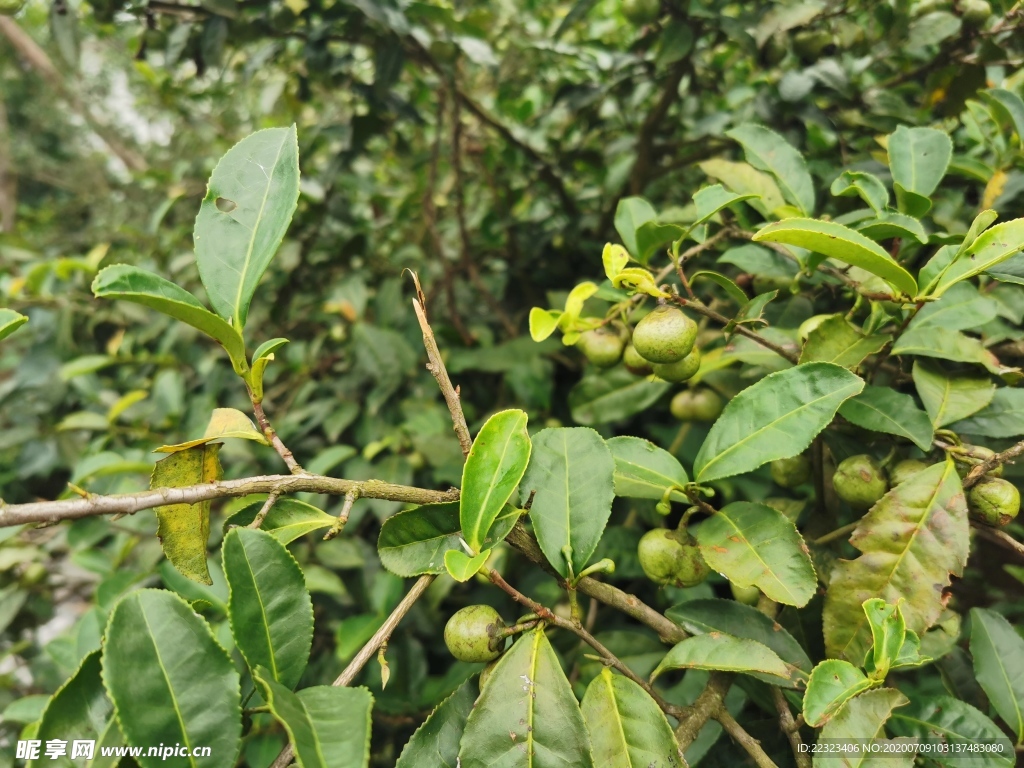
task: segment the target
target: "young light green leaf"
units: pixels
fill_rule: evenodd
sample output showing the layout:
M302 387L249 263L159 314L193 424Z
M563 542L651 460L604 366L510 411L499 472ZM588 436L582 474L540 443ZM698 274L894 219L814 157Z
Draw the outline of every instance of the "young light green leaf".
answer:
M158 506L155 511L158 519L157 534L166 557L177 570L190 579L201 583L212 584L207 563L207 544L209 537L210 500L192 504L181 503ZM174 453L155 463L150 484L150 489L186 487L219 480L222 472L218 456L220 443L191 447Z
M608 768L675 768L681 764L682 756L672 728L656 702L639 685L628 678L613 673L606 667L588 686L581 704L581 710L590 736L593 757L597 765Z
M839 414L852 423L864 429L905 437L926 452L931 449L933 430L932 423L928 415L918 407L911 395L900 393L889 387L878 387L869 385L858 395L844 402L839 409Z
M872 652L863 666L874 678L883 680L903 648L907 632L904 619L898 603L889 604L880 598L872 598L865 601L862 605L872 636Z
M908 704L909 700L899 691L893 688L879 688L864 692L850 700L825 724L819 738L833 742L837 740L880 739L885 737L884 726L895 708ZM813 768L911 768L915 757L914 753L908 752L903 755L896 753L874 756L867 753L838 756L823 752L814 756Z
M477 696L477 683L471 679L465 682L452 694L437 706L413 735L402 752L394 768L420 768L427 765L438 768L458 768L458 758L459 744L465 729L465 725Z
M230 768L234 766L241 746L242 719L239 675L229 657L215 639L208 624L181 598L165 590L143 589L128 593L116 606L107 625L102 660L102 676L106 690L117 711L118 720L128 745L146 747L161 744L189 744L210 747L210 756L186 758L188 768ZM167 765L160 756L147 756L145 748L137 760L143 768L157 768Z
M521 500L525 503L531 493L535 493L530 513L538 543L551 565L564 577L581 573L598 545L611 512L615 461L608 446L596 431L584 427L544 429L534 435L532 456L521 486ZM568 546L572 551L571 562L567 562L563 550Z
M653 681L665 671L681 669L695 669L764 674L787 679L792 674L789 666L771 649L756 641L716 632L686 638L672 647L650 676Z
M294 693L273 679L265 669L256 669L254 676L273 715L285 728L300 768L365 768L369 765L370 749L372 694L365 688L353 688L334 686L315 686Z
M803 607L816 592L817 580L806 545L792 521L780 512L763 504L748 502L733 502L695 527L694 532L702 554L709 565L739 587L755 586L776 602Z
M914 363L912 375L915 385L933 425L937 429L968 417L986 407L993 399L995 392L995 386L989 378L981 376L959 375L953 376L946 373L936 365L919 360Z
M614 225L627 251L637 259L641 255L637 240L637 230L644 224L657 219L657 213L653 206L645 199L641 197L626 197L619 200L614 219Z
M623 368L617 368L610 371L585 376L571 390L568 396L568 402L573 420L582 425L592 426L621 420L647 409L672 387L668 382L635 376Z
M672 488L671 499L685 503L689 498L680 490L690 481L684 469L674 456L651 442L638 437L620 436L606 441L615 461L614 476L614 492L616 496L632 498L662 499L668 489Z
M849 700L861 693L879 684L867 678L859 669L848 662L840 659L829 659L818 664L812 671L803 700L803 713L805 722L815 728L820 727L832 719Z
M156 448L153 452L164 453L173 453L221 439L236 438L251 440L264 445L270 444L266 437L256 428L249 417L237 409L229 408L216 408L213 412L202 437L179 444L167 445Z
M941 276L930 295L941 296L955 284L993 268L1020 251L1024 248L1024 218L1018 218L998 224L985 231L961 254L953 261Z
M776 182L771 176L756 169L747 163L734 162L721 159L710 159L699 164L700 169L710 177L718 179L731 191L748 199L750 205L763 214L767 216L785 205L783 195Z
M950 583L950 575L961 576L968 554L968 520L964 492L952 461L947 460L919 472L887 493L860 521L849 542L863 554L853 561L840 560L834 569L826 596L823 618L826 652L861 664L871 643L871 635L861 603L869 597L880 597L889 604L904 599L901 605L907 628L920 635L937 620L943 609L942 589Z
M952 141L946 133L933 128L900 126L888 138L887 145L888 159L899 211L918 218L926 213L931 207L930 197L945 174L952 156Z
M857 376L837 365L816 362L802 365L770 375L743 391L729 402L722 414L712 427L697 456L694 465L695 480L702 483L751 471L772 460L791 457L803 451L818 433L827 426L842 403L862 390L865 382Z
M13 310L5 308L0 308L0 340L5 339L23 325L28 322L28 317Z
M460 499L460 518L463 535L473 552L478 553L483 546L486 535L522 478L530 458L531 442L527 429L527 415L523 411L513 409L499 412L491 416L483 426L475 439L463 469L462 491Z
M282 543L268 532L235 527L224 538L222 554L224 571L229 588L228 615L236 645L251 670L264 666L273 679L290 689L294 688L305 669L313 638L313 607L300 566Z
M864 335L842 315L835 315L817 326L809 335L800 355L799 363L818 362L828 362L850 369L856 368L867 356L879 352L891 339L891 335L887 334Z
M917 284L913 277L880 246L862 234L841 224L804 218L790 218L767 225L753 236L754 241L776 242L804 248L862 269L881 278L910 298L917 294Z
M265 342L259 346L252 356L251 371L250 377L254 402L261 402L263 398L263 379L266 368L271 361L275 359L275 351L289 342L286 338L275 338Z
M332 526L337 522L337 518L324 512L316 507L297 499L281 498L276 501L264 519L260 529L272 535L280 542L286 545L300 537ZM259 501L242 508L225 521L225 533L233 526L245 527L251 524L264 505L264 501Z
M889 192L881 181L873 174L867 172L844 170L833 182L830 188L831 194L835 196L859 196L877 213L884 211L889 201Z
M152 308L192 326L219 342L227 352L236 373L242 374L248 370L243 340L240 331L207 309L189 292L157 275L129 265L120 264L106 267L97 274L92 284L93 294L98 298L108 298L128 301Z
M971 622L970 648L976 677L994 709L1017 737L1018 743L1024 742L1024 640L1003 616L990 609L972 608L970 612Z
M538 307L534 307L530 309L529 318L529 329L531 337L535 342L540 342L548 338L558 327L563 313L557 310L546 310Z
M994 210L990 209L986 209L977 214L963 240L961 244L954 254L954 258L958 258L969 249L981 234L991 226L998 217L998 213Z
M746 160L756 169L769 172L774 176L787 200L798 208L803 215L812 215L815 207L815 194L813 181L808 171L803 156L782 137L764 126L753 124L744 124L726 132L726 135L738 142L744 149Z
M483 566L492 552L488 549L471 558L461 548L445 550L443 559L445 568L449 575L457 582L464 583L474 576Z
M1012 768L1017 763L1013 744L996 724L984 714L969 704L949 696L930 696L912 700L911 704L894 712L888 723L888 729L896 735L919 739L922 744L931 746L925 754L941 756L936 762L945 768ZM972 748L984 742L989 749L981 753L973 752Z
M614 280L619 273L625 268L629 261L629 253L622 246L615 244L607 243L604 248L602 254L602 261L605 273L609 280Z
M506 768L594 768L590 741L575 695L543 630L536 629L526 633L499 659L480 697L469 715L460 747L459 758L461 768L492 768L498 764Z
M1024 435L1024 390L1007 387L1003 387L995 390L988 404L968 418L952 423L949 428L958 433L993 438L1018 438Z
M212 173L194 228L194 242L199 273L214 309L239 332L244 328L250 304L259 282L282 241L297 205L299 190L299 161L296 127L274 128L257 131L239 142L224 155Z

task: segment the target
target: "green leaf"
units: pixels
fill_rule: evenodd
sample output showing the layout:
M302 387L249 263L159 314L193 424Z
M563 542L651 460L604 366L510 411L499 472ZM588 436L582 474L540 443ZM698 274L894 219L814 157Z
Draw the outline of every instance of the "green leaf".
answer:
M972 608L970 612L971 622L970 648L976 677L995 710L1016 736L1018 743L1024 742L1024 640L1003 616L989 609Z
M535 492L530 516L539 545L551 565L564 577L581 573L598 545L611 512L611 506L614 495L613 480L616 464L609 447L595 430L583 427L545 429L535 434L533 440L534 447L528 468L521 484L521 500L525 503L531 493ZM567 546L571 548L571 560L567 563L564 550Z
M959 331L979 327L996 318L996 305L991 297L981 295L976 287L968 283L961 283L954 286L939 300L927 303L920 309L907 326L906 332L910 333Z
M228 532L223 542L223 566L229 589L228 614L235 642L251 671L264 666L273 679L290 689L295 687L305 669L313 638L313 608L301 568L282 543L268 532L237 527Z
M307 503L295 499L283 498L276 501L264 519L260 529L274 536L277 540L286 545L300 537L333 526L338 519ZM225 521L225 532L231 526L247 527L252 522L264 505L264 501L259 501L242 508Z
M697 456L694 465L695 481L702 483L751 471L775 459L786 458L799 454L832 419L842 402L860 392L865 385L862 379L841 367L828 363L808 363L770 375L744 390L731 400L712 427Z
M738 202L748 200L758 196L752 193L738 194L728 191L720 183L699 189L693 196L693 203L696 209L697 219L689 225L689 231L706 222L722 210Z
M622 420L647 409L671 388L671 384L664 381L635 376L623 368L617 368L610 371L585 376L571 390L568 396L568 402L573 420L581 425L592 426Z
M702 280L707 280L713 282L724 290L729 297L740 307L745 307L751 300L749 300L746 293L731 279L719 273L709 270L702 270L692 274L689 279L691 286Z
M799 267L796 261L765 247L751 243L728 249L718 260L719 264L732 264L747 273L783 280L791 280L796 277L799 271Z
M769 175L762 172L747 163L734 162L721 159L711 159L698 164L700 169L708 176L719 180L731 191L748 199L750 205L766 216L783 207L785 203L782 193L774 179Z
M897 735L920 739L922 745L932 745L930 750L920 752L945 768L1012 768L1016 763L1013 745L997 725L981 712L965 702L946 696L930 696L912 700L911 704L894 712L888 724L890 731ZM986 742L1000 751L978 753L967 750L980 742Z
M839 414L855 425L868 430L905 437L926 452L931 449L933 429L929 416L917 406L911 395L900 393L889 387L867 385L860 394L844 402L839 409Z
M998 224L985 231L960 255L953 261L941 276L931 295L940 296L955 284L993 268L1020 251L1024 246L1024 218L1019 218Z
M926 213L931 207L929 196L933 193L946 172L952 156L952 141L946 133L932 128L899 126L888 138L887 147L890 168L899 211L918 218Z
M726 135L741 144L744 149L746 160L756 169L773 173L786 199L798 208L803 215L813 215L815 204L814 184L802 155L782 137L764 126L753 124L744 124L726 132Z
M888 604L880 598L873 598L865 601L862 605L872 636L872 646L871 653L864 665L873 677L880 680L884 678L904 647L907 632L904 619L897 604Z
M963 489L952 461L948 460L923 470L887 493L860 521L849 542L862 553L856 560L840 560L833 571L824 606L824 631L827 655L861 663L871 643L870 631L861 605L866 598L879 597L889 604L903 598L902 609L907 628L920 635L937 620L943 609L941 590L950 583L950 575L961 576L968 554L968 521Z
M253 397L256 402L261 402L263 398L263 379L267 365L275 358L275 352L290 340L283 338L276 338L263 342L252 355L251 372L251 385L253 392Z
M512 409L496 413L489 418L476 437L464 466L460 502L460 518L463 535L473 552L477 553L481 550L486 535L522 478L530 458L531 442L527 429L527 415L524 411Z
M1001 372L998 359L984 347L981 341L958 332L945 331L939 334L933 330L922 330L903 334L895 343L891 351L895 355L913 355L981 365L993 373Z
M963 375L949 376L937 366L920 360L915 362L913 369L913 379L919 395L924 404L933 425L936 429L968 417L984 408L992 401L995 393L995 384L988 377Z
M6 308L0 308L0 340L5 339L23 325L28 322L28 317L17 312Z
M857 231L876 241L886 240L897 237L907 239L912 238L923 244L928 243L928 235L923 226L918 219L899 213L891 211L882 211L875 216L857 225Z
M837 659L829 659L818 664L812 671L803 700L803 711L805 722L812 727L820 727L832 719L849 700L877 684L869 679L856 667L846 661Z
M98 298L118 299L132 302L154 309L194 327L220 343L228 354L236 373L243 374L248 368L241 332L204 307L192 294L175 284L157 275L129 265L120 264L107 267L99 272L92 283L93 294Z
M274 128L257 131L239 142L222 157L212 173L194 228L194 243L199 273L214 309L240 332L244 328L250 304L259 282L283 239L297 205L299 190L299 161L296 127Z
M438 504L424 505L392 516L383 523L378 541L378 552L381 562L388 571L402 577L411 577L429 573L438 574L445 572L445 553L449 550L462 551L458 501ZM506 505L483 541L483 547L488 550L505 537L522 514L522 510Z
M953 423L950 428L958 433L994 438L1018 438L1024 435L1024 390L1004 387L995 390L988 404L968 418Z
M605 273L608 280L613 281L626 267L630 259L629 253L622 246L615 244L607 243L604 248L602 254L602 262Z
M671 500L687 502L689 498L680 490L690 481L684 468L673 455L649 441L638 437L620 436L606 441L615 461L614 476L614 495L621 497L654 499L661 500L668 489L672 488Z
M1011 123L1018 137L1019 144L1024 148L1024 100L1014 92L1000 88L986 89L977 94L988 103L995 111L999 113Z
M581 704L581 709L590 737L594 762L603 768L675 768L682 763L682 755L672 729L661 709L646 691L630 679L612 672L607 666L588 686Z
M727 505L693 529L702 554L709 565L739 587L755 586L775 602L802 607L813 597L817 587L816 577L806 545L792 521L780 512L763 504L748 502L734 502Z
M994 221L998 218L998 213L991 209L987 209L980 212L973 221L961 244L954 254L954 258L958 258L969 249L981 234L991 226Z
M910 298L917 294L917 284L913 277L880 246L862 234L841 224L805 218L790 218L767 225L753 236L754 241L776 242L803 248L860 268L881 278Z
M197 582L211 584L207 561L207 544L209 537L210 500L193 504L180 503L160 506L155 509L158 521L157 533L165 556L181 574ZM222 472L218 456L220 444L214 443L185 449L171 454L155 464L150 483L150 489L187 487L219 480Z
M212 412L210 420L202 437L179 444L167 445L156 448L153 452L166 453L173 453L221 439L236 438L251 440L264 445L270 444L264 435L257 429L248 416L236 409L230 408L217 408Z
M820 740L852 740L885 738L884 726L895 708L908 704L909 700L898 690L891 688L879 688L864 692L850 700L825 724L820 734ZM911 768L914 762L914 753L875 755L870 754L835 756L824 752L814 755L814 768Z
M492 768L497 765L508 768L594 768L590 744L585 724L576 699L554 652L542 629L536 629L524 634L498 661L480 697L470 713L460 747L459 758L461 768Z
M458 756L459 746L467 721L477 697L477 683L471 679L462 684L458 689L440 704L434 710L417 730L403 749L394 768L420 768L427 765L436 768L458 768Z
M294 693L276 681L263 668L254 671L254 679L258 683L272 715L286 728L299 768L365 768L369 765L371 725L370 714L374 699L368 689L331 686L316 686Z
M716 632L689 637L672 647L650 676L653 681L665 671L681 669L696 669L765 674L788 679L791 674L789 666L771 649L756 641Z
M644 224L657 219L657 213L653 206L645 199L641 197L626 197L619 200L614 219L614 225L627 251L635 258L639 259L641 254L637 239L637 230Z
M547 338L557 329L563 313L557 310L547 310L536 307L530 309L529 318L529 329L531 337L535 342L539 342L543 341Z
M842 315L835 315L822 323L810 333L801 353L799 363L818 362L828 362L853 370L869 355L879 352L893 338L888 334L864 335Z
M663 223L656 221L648 221L640 226L636 232L638 255L637 260L642 264L646 265L654 254L668 244L684 236L688 230L677 224Z
M873 209L876 213L880 213L886 209L889 201L889 193L883 183L875 175L866 172L845 170L833 182L830 189L832 196L858 196Z
M490 555L490 550L485 550L472 558L460 549L450 549L444 552L444 566L449 575L457 582L464 583L474 576L483 566Z
M129 745L146 748L163 743L209 746L210 757L189 757L185 763L192 768L229 768L235 764L241 745L242 720L239 675L229 657L214 638L208 624L183 600L167 590L143 589L129 593L116 605L106 629L101 671L107 692L116 707L119 724ZM143 755L136 758L143 768L155 768L166 765L161 758Z

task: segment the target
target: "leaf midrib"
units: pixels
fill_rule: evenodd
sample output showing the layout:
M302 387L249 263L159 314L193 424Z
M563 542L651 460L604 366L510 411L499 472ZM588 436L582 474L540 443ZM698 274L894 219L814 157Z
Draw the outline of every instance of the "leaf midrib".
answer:
M483 513L487 506L497 484L492 475L492 480L488 482L487 489L485 496L478 508L478 513L472 530L473 538L473 542L478 542L480 538L480 531ZM506 438L497 466L500 469L508 452L510 444L519 428L522 418L517 416L513 427L509 429ZM495 516L500 513L500 508ZM461 499L467 498L462 495ZM464 481L463 486L467 485ZM503 501L502 506L506 503Z
M242 552L242 557L252 583L261 616L270 658L271 672L275 680L280 682L280 677L274 645L270 630L270 623L265 604L257 582L256 575L249 558L249 554L243 542L238 539Z
M996 647L988 628L984 622L979 622L992 651L991 655L995 659L1002 677L1010 694L1009 698L1013 704L1016 717L1016 724L1008 724L1014 728L1019 740L1024 730L1024 717L1020 702L1017 697L1012 684L1011 679L1007 672L1001 656L997 651Z
M189 764L195 767L197 765L192 755L192 750L182 713L179 708L177 696L166 667L155 639L156 635L153 630L144 606L140 599L139 604L140 612L145 623L157 662L171 696L172 704L182 732L182 738L189 752L188 759Z
M758 561L764 567L765 571L773 576L780 586L781 585L791 600L797 599L789 588L761 556L756 547L753 546L745 532L741 530L733 519L729 515L724 513L724 510L720 510L716 515L727 522L750 550Z

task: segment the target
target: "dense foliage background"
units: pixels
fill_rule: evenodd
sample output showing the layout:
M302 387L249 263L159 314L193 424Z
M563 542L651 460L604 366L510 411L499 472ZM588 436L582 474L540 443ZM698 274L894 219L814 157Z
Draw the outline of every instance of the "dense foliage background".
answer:
M251 340L288 337L267 372L266 407L280 436L308 471L441 489L461 484L463 456L424 356L407 269L420 274L433 327L473 434L496 409L523 408L533 427L581 424L652 440L691 467L710 425L675 421L666 393L641 409L629 395L592 406L580 378L599 374L556 336L535 344L526 326L530 307L562 307L569 290L583 280L601 281L601 248L630 230L616 215L625 197L644 196L663 222L693 222L692 194L712 180L732 184L710 160L744 161L744 151L725 131L750 122L770 126L804 155L817 194L819 215L837 217L863 206L828 191L844 168L891 179L882 139L901 126L934 126L952 136L953 160L923 219L926 245L903 231L876 239L916 273L944 242L959 242L980 209L995 209L1001 221L1024 216L1023 115L1001 109L981 90L998 88L1024 97L1024 10L1009 0L992 0L990 18L963 2L679 2L667 0L641 24L644 2L419 2L363 0L205 0L197 5L152 0L34 1L0 24L0 304L28 315L31 322L0 346L0 495L9 504L74 495L69 484L103 495L145 488L159 446L199 436L215 407L251 408L222 350L189 327L139 306L94 300L89 287L99 267L121 262L147 268L202 296L191 231L214 163L236 141L262 127L297 125L302 177L298 210L249 314ZM107 615L120 596L141 586L162 586L205 601L219 640L231 647L220 566L210 588L187 581L164 560L151 514L0 530L0 704L4 745L38 717L51 694L99 644ZM291 545L312 594L317 627L304 686L332 680L403 596L406 582L383 569L375 551L381 522L402 507L398 502L359 499L343 536L327 542L308 536ZM509 622L525 611L489 585L440 577L389 642L390 683L382 691L376 662L358 680L374 692L372 764L391 765L427 712L479 667L452 661L440 638L445 620L462 605L492 603ZM1019 628L1024 620L1024 559L978 536L965 577L953 582L946 621L957 639L934 665L906 674L909 689L949 693L988 712L988 701L974 678L959 620L973 607L994 608ZM847 312L862 324L885 304L784 263L737 258L743 239L726 238L702 258L751 295L781 290L765 310L766 336L798 353L797 327L816 313ZM643 577L634 548L643 531L661 524L653 500L618 499L598 556L616 560L612 582L660 610L695 597L730 597L729 583L717 575L695 589L659 588ZM1015 386L1024 349L1024 287L984 281L993 315L967 326L997 358L994 381ZM584 601L587 626L644 676L663 653L656 634L612 610ZM730 707L780 764L794 760L764 691L752 683L732 688ZM786 362L736 335L727 347L741 365L719 369L709 381L727 399ZM813 486L780 492L766 467L718 485L715 502L785 496L816 506ZM559 584L508 549L496 560L518 589L550 607L566 607ZM279 456L254 442L231 440L220 451L226 478L282 472ZM734 765L746 755L711 722L686 755L691 763ZM257 717L241 760L255 768L268 766L285 741L279 726ZM562 632L553 639L578 696L599 669L574 636ZM778 619L822 659L821 598L802 611L784 610ZM810 540L858 518L832 499L827 515L806 515L799 524ZM843 426L828 432L831 462L859 452L873 439ZM690 703L707 675L692 671L663 691L676 704ZM892 357L887 385L911 391L911 357ZM216 503L210 552L218 552L222 521L252 499ZM820 571L856 550L840 542L814 555ZM707 280L696 287L708 305L728 308L729 294ZM998 452L1021 437L978 430L984 445ZM748 229L762 219L739 206L725 217ZM336 515L342 499L307 495L302 498ZM720 327L704 322L702 344L723 345ZM892 447L882 439L870 446L881 460Z

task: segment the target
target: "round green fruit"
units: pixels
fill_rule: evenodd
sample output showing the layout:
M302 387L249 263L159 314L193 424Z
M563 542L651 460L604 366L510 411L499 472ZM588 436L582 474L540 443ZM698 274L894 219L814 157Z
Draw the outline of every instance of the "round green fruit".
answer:
M651 365L654 374L663 380L675 383L680 383L688 380L696 374L700 367L701 355L698 349L694 348L691 352L682 359L673 363Z
M837 495L855 509L866 510L872 506L889 490L884 471L873 458L865 454L848 457L839 464L833 477L833 485Z
M992 9L990 3L985 0L963 0L960 5L963 20L968 26L976 28L983 26L992 14Z
M689 355L694 346L698 330L697 324L683 313L680 309L666 305L660 305L639 321L634 330L632 341L636 352L650 363L665 364L677 362Z
M891 485L894 487L901 484L914 475L930 466L927 462L916 459L906 459L900 461L891 468L889 473Z
M637 352L634 346L631 344L627 344L623 352L622 359L625 366L632 374L639 376L646 376L651 374L653 370L650 363Z
M811 480L811 465L809 460L804 454L792 457L773 461L770 466L770 473L775 483L784 488L795 488Z
M804 321L798 328L798 337L801 343L806 342L810 334L826 321L834 317L834 315L824 314L813 316Z
M496 610L489 606L480 604L465 607L456 612L447 622L444 632L445 642L453 657L466 662L489 662L500 656L500 651L491 649L490 644L497 630L504 628L505 624Z
M661 5L660 0L623 0L621 7L624 17L636 26L641 26L653 23L658 20L661 10Z
M587 331L582 334L575 345L584 355L590 363L600 368L607 368L615 365L621 359L625 344L620 334L614 331L601 328Z
M682 543L674 532L666 529L655 529L645 534L641 539L638 546L638 555L641 567L648 578L659 584L680 587L692 587L704 581L710 573L710 568L704 560L695 542Z
M674 396L670 405L670 410L673 416L682 421L696 421L711 422L718 418L724 408L724 401L714 390L707 388L698 388L681 391Z
M749 606L756 606L759 601L761 593L756 586L740 587L730 582L730 586L733 597L736 601Z
M1009 481L999 478L985 478L968 490L967 498L969 510L975 517L992 526L1003 526L1012 521L1019 513L1021 501L1019 490Z

